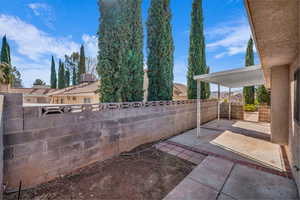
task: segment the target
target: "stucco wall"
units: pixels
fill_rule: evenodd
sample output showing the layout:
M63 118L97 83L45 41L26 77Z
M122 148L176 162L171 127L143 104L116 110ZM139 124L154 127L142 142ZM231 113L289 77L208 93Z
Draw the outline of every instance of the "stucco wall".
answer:
M290 108L289 101L290 92L289 75L289 66L276 66L271 69L271 133L272 131L271 138L272 142L284 145L288 144L288 140L289 130L288 126L289 122L289 106Z
M300 59L298 58L297 58L290 67L289 70L289 81L290 85L289 108L289 141L287 146L287 150L290 163L292 167L293 174L295 179L298 186L298 190L300 191L300 175L299 171L296 171L294 167L295 165L300 168L300 126L294 119L294 107L295 87L294 74L296 70L300 68Z
M135 103L113 104L77 105L72 105L57 107L20 107L17 105L22 105L22 97L15 95L8 95L7 102L8 106L6 111L7 115L5 124L4 143L5 148L4 165L5 173L4 178L10 189L16 188L21 178L24 187L30 187L68 173L97 161L105 160L122 152L130 150L139 145L172 136L196 127L196 101L182 101ZM203 122L215 119L217 114L217 105L216 101L206 101L202 103Z

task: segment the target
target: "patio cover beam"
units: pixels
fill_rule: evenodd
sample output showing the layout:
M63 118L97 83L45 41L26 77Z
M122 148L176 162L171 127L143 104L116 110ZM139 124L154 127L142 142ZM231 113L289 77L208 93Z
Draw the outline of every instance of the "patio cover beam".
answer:
M244 67L242 68L230 70L219 72L209 73L211 74L198 75L194 77L194 80L198 80L204 82L216 84L220 84L222 86L229 88L238 88L247 86L260 85L264 85L265 83L264 75L260 65L256 65L254 66Z

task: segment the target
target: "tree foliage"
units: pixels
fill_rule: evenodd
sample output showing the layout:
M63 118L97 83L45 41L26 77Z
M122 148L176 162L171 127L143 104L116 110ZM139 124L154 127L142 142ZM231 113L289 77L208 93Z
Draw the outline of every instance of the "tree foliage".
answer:
M70 73L70 80L72 80L72 85L75 85L79 84L78 73L79 75L79 62L80 56L78 52L73 52L70 56L66 55L65 56L65 66L69 69Z
M192 20L191 24L190 33L190 40L189 55L188 64L187 83L188 91L187 91L189 99L197 99L197 84L195 80L194 81L194 76L197 75L205 74L209 73L209 68L206 64L205 40L204 33L203 19L202 0L194 0L192 7L191 20ZM201 99L206 99L210 97L210 85L207 83L201 82Z
M173 73L174 57L173 59L174 48L172 35L171 18L170 0L151 0L151 4L148 12L147 29L147 41L148 57L147 61L148 71L148 77L149 81L148 88L148 101L171 100L173 95Z
M5 35L2 39L2 45L0 55L0 65L1 63L0 70L0 83L3 84L8 84L13 86L14 87L22 87L22 81L20 72L18 71L16 67L12 66L11 63L10 48L6 37Z
M6 35L4 35L4 37L2 39L1 57L1 62L6 63L9 65L11 65L10 49L9 45L7 41Z
M1 62L0 65L0 83L3 84L13 84L15 79L14 72L15 72L14 68L13 68L8 64L4 62Z
M65 87L69 87L70 85L70 70L71 69L67 68L65 70Z
M262 85L258 87L257 90L257 100L259 104L265 104L270 105L270 92L266 89L264 85Z
M86 60L85 54L84 47L85 46L81 45L80 52L79 65L78 69L79 67L78 72L78 76L77 78L79 83L80 83L80 79L82 74L86 73L86 69L85 58Z
M243 88L244 102L246 104L254 104L255 100L255 87L253 86L248 86ZM253 45L253 41L251 37L250 40L248 42L246 54L245 67L254 65L254 60Z
M51 64L51 73L50 82L51 88L55 88L53 89L57 88L57 76L56 72L55 65L54 57L52 55Z
M36 79L33 84L35 86L45 86L46 84L43 80L39 79Z
M144 92L143 87L144 79L143 44L143 30L142 19L141 6L142 0L126 0L124 5L124 9L126 13L125 20L127 26L126 30L128 30L126 37L126 40L128 40L127 46L128 46L125 50L125 57L123 68L124 77L126 84L123 85L122 94L122 102L143 101Z
M126 83L127 67L124 66L125 61L127 60L126 55L128 44L127 38L129 27L127 24L126 19L127 14L124 9L127 1L123 0L116 0L112 1L108 0L99 0L100 18L100 25L98 35L99 54L98 57L98 72L100 79L100 88L99 86L100 100L102 102L121 102L122 100L123 88Z
M64 63L60 60L59 61L58 79L58 88L60 89L65 88L65 74Z

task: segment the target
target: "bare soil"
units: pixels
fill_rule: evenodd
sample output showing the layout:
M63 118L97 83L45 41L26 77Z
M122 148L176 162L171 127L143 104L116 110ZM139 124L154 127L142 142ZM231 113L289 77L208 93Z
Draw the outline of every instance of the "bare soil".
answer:
M21 199L46 200L78 200L82 199L87 200L116 200L155 200L163 199L175 186L179 184L181 180L191 172L194 167L192 163L180 159L176 157L157 150L149 144L137 148L125 155L121 155L112 159L102 162L98 162L69 175L41 185L33 189L28 190L21 192ZM5 200L13 200L17 199L18 193L3 196Z

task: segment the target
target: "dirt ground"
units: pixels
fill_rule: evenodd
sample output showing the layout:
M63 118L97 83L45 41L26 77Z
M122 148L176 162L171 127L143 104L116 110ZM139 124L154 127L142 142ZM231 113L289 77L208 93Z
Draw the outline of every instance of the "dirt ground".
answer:
M39 186L33 189L21 192L21 199L45 200L78 200L82 199L87 200L110 200L114 199L123 200L155 200L163 199L175 186L179 184L181 180L191 172L194 167L193 164L157 150L149 145L145 145L136 149L126 155L119 156L103 162L99 162L82 169L75 173ZM17 199L17 193L4 196L4 200L13 200Z

